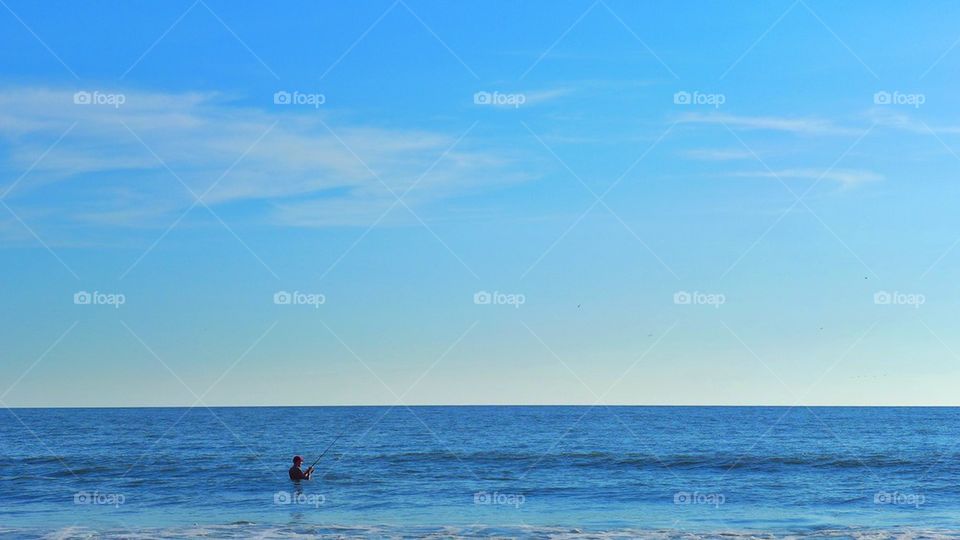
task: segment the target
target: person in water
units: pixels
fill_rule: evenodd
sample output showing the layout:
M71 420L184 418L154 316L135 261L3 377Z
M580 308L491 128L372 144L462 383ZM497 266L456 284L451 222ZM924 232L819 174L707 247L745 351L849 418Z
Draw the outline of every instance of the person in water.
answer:
M301 470L301 466L303 459L299 456L295 456L293 459L293 466L289 470L289 476L291 480L310 480L313 471L313 467L309 467L305 472Z

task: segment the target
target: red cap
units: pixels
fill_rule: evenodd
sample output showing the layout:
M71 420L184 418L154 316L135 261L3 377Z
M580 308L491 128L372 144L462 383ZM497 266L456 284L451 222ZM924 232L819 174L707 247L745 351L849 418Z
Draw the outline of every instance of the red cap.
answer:
M301 456L297 455L298 456L294 456L293 461L294 464L297 464L303 462L303 460Z

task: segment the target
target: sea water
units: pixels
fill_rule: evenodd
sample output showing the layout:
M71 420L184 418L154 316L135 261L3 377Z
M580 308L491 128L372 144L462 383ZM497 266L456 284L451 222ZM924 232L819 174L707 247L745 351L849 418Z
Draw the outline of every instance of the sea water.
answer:
M694 538L784 538L960 538L960 408L615 407L587 406L147 408L87 409L11 409L0 411L0 537L116 538L375 537ZM293 455L301 454L309 464L339 433L343 436L320 462L313 480L295 483L286 475Z

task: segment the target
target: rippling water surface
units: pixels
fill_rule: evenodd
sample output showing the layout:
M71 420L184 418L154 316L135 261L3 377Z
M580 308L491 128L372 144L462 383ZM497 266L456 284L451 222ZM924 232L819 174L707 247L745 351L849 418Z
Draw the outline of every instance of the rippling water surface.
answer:
M92 409L13 409L0 413L0 537L294 537L303 535L393 537L510 536L550 538L693 538L725 535L776 539L790 535L823 538L960 538L960 408L597 407L395 407ZM310 462L340 432L344 436L321 462L316 479L296 485L286 478L291 456L302 453Z

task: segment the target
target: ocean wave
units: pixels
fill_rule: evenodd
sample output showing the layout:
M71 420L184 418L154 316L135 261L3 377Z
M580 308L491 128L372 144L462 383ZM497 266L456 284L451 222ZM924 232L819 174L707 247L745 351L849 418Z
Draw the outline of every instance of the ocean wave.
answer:
M509 464L544 467L554 466L579 468L602 467L640 467L690 469L765 469L787 467L804 467L830 469L840 469L870 467L879 469L929 466L935 462L936 456L926 455L911 459L886 455L808 454L776 455L739 455L734 453L674 454L660 455L652 453L570 452L549 453L500 451L457 453L439 451L387 453L362 456L355 459L398 466L423 465L433 465L446 462L462 462L479 464Z
M960 540L960 530L895 528L887 529L863 529L853 528L800 531L747 531L721 530L692 532L672 529L633 529L629 528L594 530L565 527L539 527L527 526L505 527L472 526L466 527L406 527L333 525L323 526L281 526L259 525L248 522L238 522L233 524L139 529L95 529L79 526L50 530L0 528L0 535L21 538L33 538L47 540L102 539L166 539L173 540L202 538L221 539L272 538L282 539L317 538L335 539L374 538L406 539L410 538L437 539L516 538L539 540L619 540L641 538L652 540L703 540L719 538L729 540L805 540Z
M913 456L902 456L886 454L858 455L853 453L805 454L738 454L734 452L675 453L631 452L620 453L601 451L565 452L507 451L503 450L459 452L433 450L429 451L392 452L351 455L350 461L376 469L389 469L393 473L413 475L445 465L479 467L514 467L518 469L544 469L653 470L758 471L772 471L802 469L841 470L867 468L871 470L894 469L898 470L923 469L938 465L941 469L952 466L948 461L938 461L938 455L931 453ZM48 467L63 467L62 458L28 458L0 461L0 478L7 480L27 480L44 478ZM118 477L136 479L136 474L130 474L127 464L108 464L76 459L66 462L72 478L108 478ZM193 464L183 460L175 462L153 462L148 464L151 474L167 478L194 478L198 470L207 468L207 460ZM349 482L353 477L332 466L330 471L321 471L326 482ZM367 480L376 484L376 478Z

